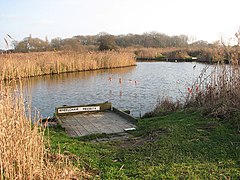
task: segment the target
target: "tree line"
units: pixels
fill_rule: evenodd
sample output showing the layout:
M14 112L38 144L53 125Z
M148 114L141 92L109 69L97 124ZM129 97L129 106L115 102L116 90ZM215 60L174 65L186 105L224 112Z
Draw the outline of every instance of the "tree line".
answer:
M59 38L55 38L49 41L47 37L43 40L39 38L34 38L30 35L22 40L18 41L14 40L12 43L13 47L13 51L18 52L30 52L51 51L55 50L57 51L61 50L76 51L95 50L101 50L99 51L108 50L114 50L119 48L134 47L157 48L177 47L180 48L187 47L189 44L189 40L188 36L184 35L172 36L168 36L168 35L156 32L145 33L140 35L138 34L116 35L113 35L103 32L96 35L85 35L87 36L82 35L74 36L71 38L67 38L63 39ZM209 42L201 41L196 42L191 45L203 46L207 46Z

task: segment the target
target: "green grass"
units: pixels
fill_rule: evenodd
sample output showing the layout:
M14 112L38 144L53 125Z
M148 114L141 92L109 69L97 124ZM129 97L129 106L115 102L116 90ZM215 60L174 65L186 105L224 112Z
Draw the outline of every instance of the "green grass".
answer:
M240 179L240 135L234 126L226 122L220 122L214 119L204 118L198 112L184 111L180 111L166 116L139 120L137 130L133 132L134 138L129 140L103 143L94 143L75 138L69 138L61 128L50 129L50 139L53 150L58 151L59 144L62 152L74 154L80 158L80 162L75 162L76 165L83 167L97 175L93 178L108 179L229 179Z

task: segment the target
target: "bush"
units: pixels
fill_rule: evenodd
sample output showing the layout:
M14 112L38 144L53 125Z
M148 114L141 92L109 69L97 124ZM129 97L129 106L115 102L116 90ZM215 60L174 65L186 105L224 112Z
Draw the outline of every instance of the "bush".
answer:
M214 70L209 76L205 77L201 77L202 81L197 80L195 84L192 87L193 91L189 94L186 102L184 107L190 107L201 108L204 115L210 116L221 119L228 120L234 119L234 117L238 116L239 112L240 100L240 67L238 66L217 65ZM196 91L194 87L198 84L198 88Z
M160 97L153 111L149 112L148 112L145 114L144 114L143 118L153 117L157 116L166 115L172 112L174 112L182 108L182 103L181 105L180 101L175 101L177 102L172 101L171 99L167 97L168 98L164 98L160 99Z

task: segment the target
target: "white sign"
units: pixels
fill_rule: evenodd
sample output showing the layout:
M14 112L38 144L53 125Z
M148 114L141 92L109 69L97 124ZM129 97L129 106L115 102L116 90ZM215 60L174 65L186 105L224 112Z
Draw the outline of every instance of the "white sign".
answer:
M73 107L63 108L59 108L58 111L59 114L64 113L80 112L93 111L98 111L100 110L100 106L89 106L85 107Z

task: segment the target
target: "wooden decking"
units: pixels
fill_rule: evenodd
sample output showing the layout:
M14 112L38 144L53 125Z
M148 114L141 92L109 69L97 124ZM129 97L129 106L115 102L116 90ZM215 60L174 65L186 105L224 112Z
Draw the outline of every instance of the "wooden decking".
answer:
M134 118L133 118L127 114L114 108L112 108L108 110L101 111L74 113L67 113L63 115L57 115L56 117L61 126L63 127L68 135L72 137L77 137L89 135L94 134L100 134L104 133L108 134L121 133L126 131L132 128L136 128L136 125L134 123ZM58 108L58 112L59 110L61 108ZM101 107L102 109L102 104ZM69 106L68 109L69 111Z
M136 126L127 120L115 113L111 111L106 111L108 112L88 112L79 114L63 116L60 117L61 124L69 136L74 137L84 136L92 134L100 134L104 133L108 134L124 132L125 129L131 128L135 128Z

